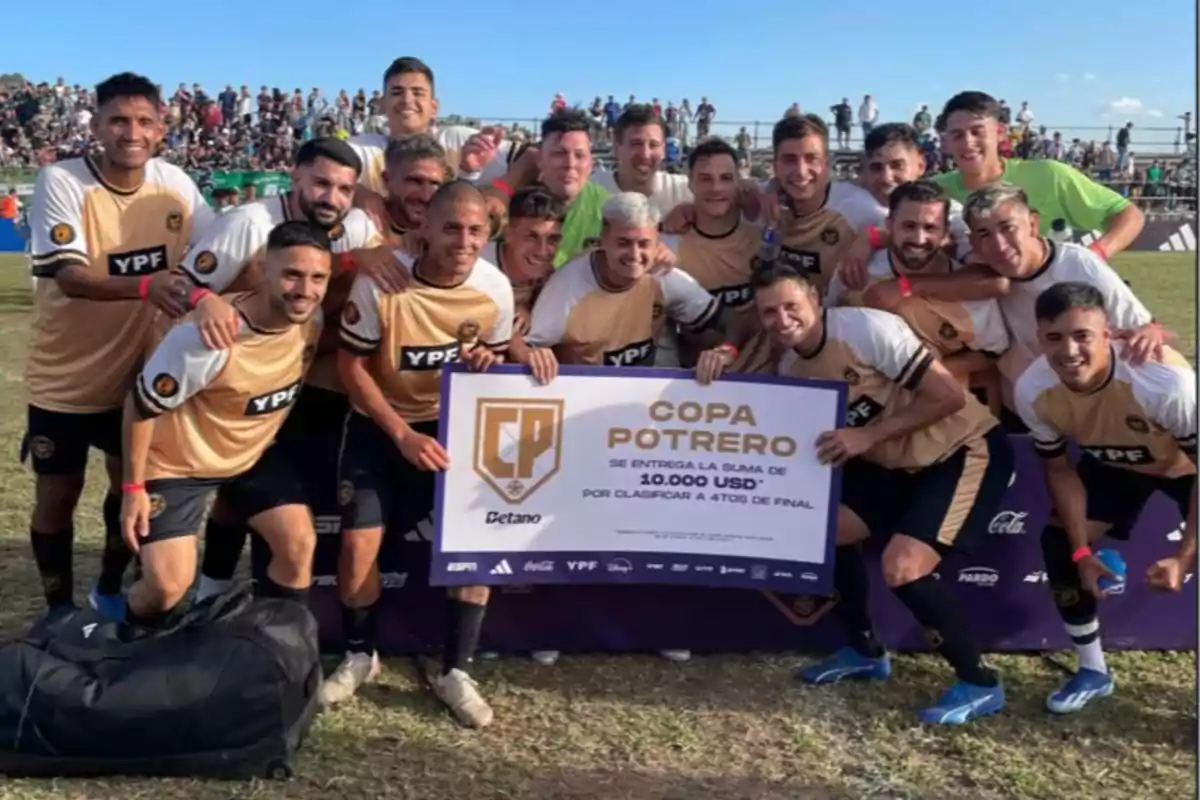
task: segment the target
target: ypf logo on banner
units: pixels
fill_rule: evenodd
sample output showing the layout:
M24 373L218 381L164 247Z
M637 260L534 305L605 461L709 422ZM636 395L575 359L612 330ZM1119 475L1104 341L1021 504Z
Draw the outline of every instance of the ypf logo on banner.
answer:
M479 398L477 402L474 451L474 470L501 497L510 504L520 504L557 473L561 465L564 400L494 398Z

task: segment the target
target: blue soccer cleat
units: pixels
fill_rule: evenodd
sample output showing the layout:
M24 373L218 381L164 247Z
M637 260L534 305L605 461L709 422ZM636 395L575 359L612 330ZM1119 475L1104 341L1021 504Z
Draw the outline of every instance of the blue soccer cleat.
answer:
M827 659L814 665L796 671L794 677L802 682L815 685L830 684L843 679L874 680L882 681L888 679L891 673L890 659L886 651L882 656L874 658L863 655L851 647L845 646L838 650Z
M116 622L125 622L126 600L123 594L119 593L114 595L102 594L94 585L89 594L88 601L91 608L99 613L108 620Z
M997 713L1005 707L1005 693L1001 684L990 687L971 684L957 680L954 685L942 695L934 706L922 710L919 715L920 721L927 724L952 725L960 725L977 718Z
M1068 714L1080 712L1088 702L1096 698L1107 697L1113 693L1116 684L1112 675L1081 667L1063 686L1048 696L1046 702L1047 711L1057 714Z

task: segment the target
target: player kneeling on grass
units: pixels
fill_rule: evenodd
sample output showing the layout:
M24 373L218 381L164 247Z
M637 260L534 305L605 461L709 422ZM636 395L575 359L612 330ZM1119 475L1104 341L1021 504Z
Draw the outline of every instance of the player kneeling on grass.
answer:
M797 673L806 683L823 684L846 678L887 679L891 671L889 656L874 635L868 611L868 581L860 544L872 534L888 537L882 560L885 582L924 628L930 642L954 669L958 681L933 706L920 712L922 722L954 725L1001 710L1006 699L996 673L985 665L959 604L933 573L948 552L969 550L998 510L1013 470L1014 457L1008 439L995 417L967 392L899 317L879 310L859 308L822 308L815 285L793 269L779 264L755 274L755 303L763 327L784 353L777 371L784 376L843 381L848 384L846 427L821 434L815 445L821 462L844 468L838 517L834 585L841 597L837 607L851 642L827 660ZM696 377L703 383L721 374L731 355L720 348L701 354Z
M1056 514L1041 535L1046 571L1056 605L1077 651L1080 666L1076 674L1046 700L1049 711L1062 714L1077 712L1093 698L1110 695L1115 687L1101 648L1096 602L1107 594L1100 582L1119 578L1091 551L1091 544L1103 536L1125 541L1150 496L1159 490L1175 501L1186 520L1180 552L1153 565L1147 576L1152 586L1179 591L1185 572L1193 568L1196 558L1196 459L1197 437L1196 375L1186 360L1171 348L1164 346L1162 360L1135 364L1120 355L1108 324L1103 292L1088 283L1062 281L1038 296L1035 309L1042 355L1019 378L1014 391L1016 408L1031 432L1036 452L1042 457ZM1075 467L1068 461L1067 440L1075 441L1083 451Z
M257 587L261 595L304 601L310 582L315 533L302 488L286 459L280 458L271 445L298 392L304 373L315 355L322 324L320 308L331 273L330 241L325 233L302 222L286 222L273 229L268 238L262 287L229 299L239 314L239 332L231 348L208 350L195 322L189 318L171 329L141 370L125 407L122 524L126 544L141 557L143 573L128 592L126 620L145 627L157 627L178 607L195 579L197 566L196 536L211 492L228 502L269 545L272 555L265 579Z

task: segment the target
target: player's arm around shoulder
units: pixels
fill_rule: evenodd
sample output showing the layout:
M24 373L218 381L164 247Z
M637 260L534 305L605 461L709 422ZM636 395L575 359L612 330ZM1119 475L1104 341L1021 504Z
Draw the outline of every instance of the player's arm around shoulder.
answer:
M530 315L529 331L525 334L511 336L507 352L510 361L529 367L535 380L542 384L550 383L557 376L558 362L552 348L561 343L566 332L567 325L580 292L578 279L580 272L577 261L568 264L551 276L537 297Z
M683 331L695 339L702 350L723 343L725 337L724 312L721 302L703 287L689 274L677 266L656 277L661 286L665 309L669 317L678 323Z

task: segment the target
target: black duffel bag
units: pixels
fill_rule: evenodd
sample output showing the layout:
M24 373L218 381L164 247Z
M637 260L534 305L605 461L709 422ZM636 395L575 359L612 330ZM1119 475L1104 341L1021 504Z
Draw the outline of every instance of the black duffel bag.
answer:
M88 608L0 648L0 773L12 776L92 776L115 775L188 776L217 778L290 777L291 759L316 715L321 677L316 622L308 609L292 601L253 598L246 585L187 609L170 627L152 634L106 620Z

